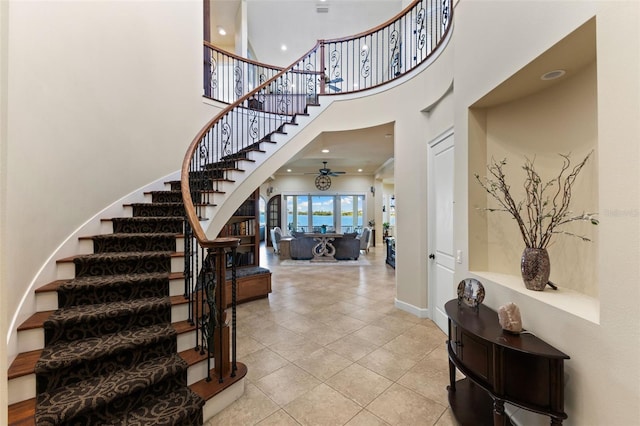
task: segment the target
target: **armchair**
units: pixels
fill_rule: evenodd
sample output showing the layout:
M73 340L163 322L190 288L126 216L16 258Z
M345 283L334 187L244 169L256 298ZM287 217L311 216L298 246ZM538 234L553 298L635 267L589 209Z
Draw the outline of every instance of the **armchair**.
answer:
M280 253L280 241L282 238L282 231L280 227L275 227L270 230L271 236L271 240L273 247L275 253L278 254Z
M358 238L360 242L360 250L363 250L368 253L371 243L371 228L365 227L362 232L360 236L358 236Z

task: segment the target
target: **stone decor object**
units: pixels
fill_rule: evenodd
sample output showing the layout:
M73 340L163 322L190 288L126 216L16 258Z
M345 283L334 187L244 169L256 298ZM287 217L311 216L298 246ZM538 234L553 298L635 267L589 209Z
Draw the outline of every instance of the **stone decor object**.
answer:
M517 334L521 333L522 329L522 323L520 311L518 306L512 302L498 307L498 315L499 323L502 329L510 333Z

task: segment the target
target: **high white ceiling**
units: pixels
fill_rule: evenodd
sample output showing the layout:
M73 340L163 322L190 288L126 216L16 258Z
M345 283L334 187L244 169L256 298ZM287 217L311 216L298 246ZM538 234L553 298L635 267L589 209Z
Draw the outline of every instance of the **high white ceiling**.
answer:
M246 0L248 44L256 60L272 65L287 66L311 49L319 39L344 37L362 32L381 24L398 14L402 8L402 0L281 0ZM288 168L295 174L316 172L323 166L322 161L328 161L327 168L344 171L348 174L375 174L386 182L392 181L393 167L386 167L381 171L383 165L393 158L393 123L370 128L339 132L324 132L275 174L285 173ZM241 0L210 0L211 43L230 51L235 51L235 41ZM227 32L227 36L220 36L216 30L221 25ZM328 8L328 12L320 13L316 10L319 6ZM282 43L288 47L286 51L281 50ZM321 153L324 148L329 149L330 153ZM364 172L356 172L361 168Z

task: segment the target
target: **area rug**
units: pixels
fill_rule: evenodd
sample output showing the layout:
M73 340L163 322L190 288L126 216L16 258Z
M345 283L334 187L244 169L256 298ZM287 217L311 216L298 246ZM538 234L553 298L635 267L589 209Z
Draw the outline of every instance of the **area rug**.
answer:
M370 266L370 262L365 258L361 257L357 260L342 260L331 262L313 262L309 260L299 260L287 259L283 260L278 264L281 266L333 266L331 267L340 266Z

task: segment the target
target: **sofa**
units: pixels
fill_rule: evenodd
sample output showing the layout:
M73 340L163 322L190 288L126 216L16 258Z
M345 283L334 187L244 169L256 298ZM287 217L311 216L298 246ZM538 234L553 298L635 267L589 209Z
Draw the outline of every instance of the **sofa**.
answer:
M290 241L290 255L292 259L299 260L308 260L313 259L313 248L319 243L311 236L304 235L306 234L294 232ZM335 247L335 252L334 256L336 260L348 260L350 259L357 260L360 253L360 240L355 238L355 234L344 234L345 236L336 238L330 243Z

